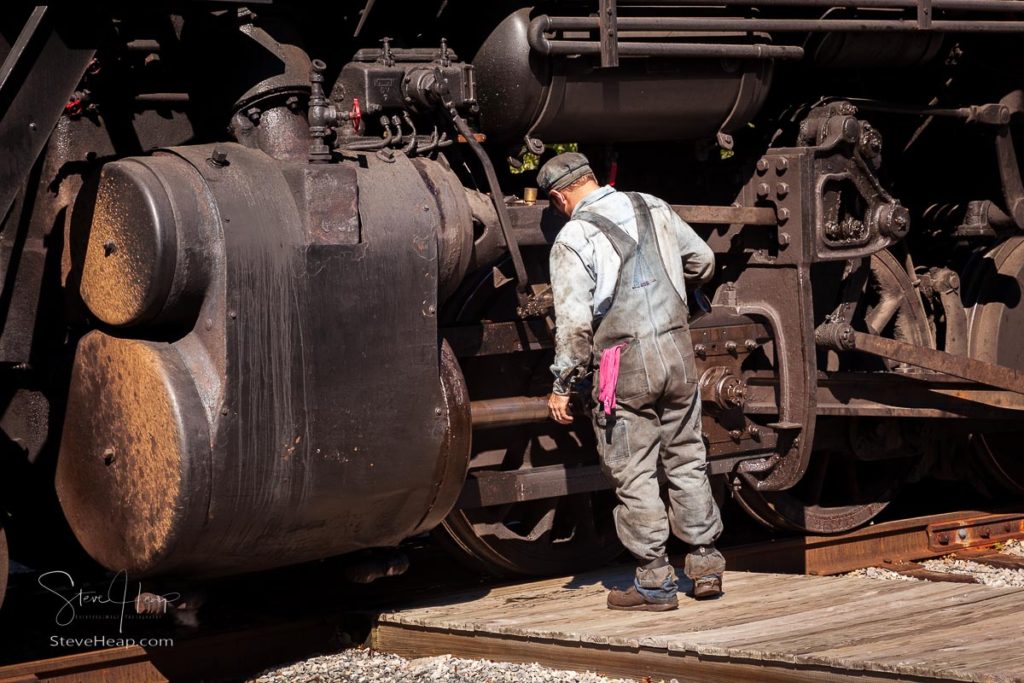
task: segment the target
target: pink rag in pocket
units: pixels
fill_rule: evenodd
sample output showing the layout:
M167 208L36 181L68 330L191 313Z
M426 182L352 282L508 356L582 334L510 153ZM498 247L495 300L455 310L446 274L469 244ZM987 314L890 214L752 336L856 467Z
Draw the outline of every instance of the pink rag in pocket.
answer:
M611 415L616 406L616 391L619 372L621 351L628 347L629 342L623 342L603 350L599 366L600 381L598 398L606 415Z

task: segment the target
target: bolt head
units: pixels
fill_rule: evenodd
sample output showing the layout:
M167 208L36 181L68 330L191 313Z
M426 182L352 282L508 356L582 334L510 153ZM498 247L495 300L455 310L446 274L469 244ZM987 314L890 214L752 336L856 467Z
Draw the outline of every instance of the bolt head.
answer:
M771 190L770 186L766 183L759 183L756 189L757 196L760 198L764 198L767 197Z
M770 166L769 161L765 158L760 158L756 163L756 169L757 173L762 175L768 171Z
M222 167L228 164L227 152L220 148L215 147L211 153L210 161L213 165Z

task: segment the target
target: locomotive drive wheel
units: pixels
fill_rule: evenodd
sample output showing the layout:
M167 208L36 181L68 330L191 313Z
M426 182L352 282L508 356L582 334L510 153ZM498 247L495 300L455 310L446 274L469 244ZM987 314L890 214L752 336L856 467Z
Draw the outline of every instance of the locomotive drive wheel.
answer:
M968 269L966 276L965 303L974 305L969 312L969 355L974 358L1024 371L1024 345L1020 341L1024 332L1024 302L1021 297L1024 286L1024 238L1015 236L998 245ZM1024 458L1021 454L1021 440L1024 436L1020 431L992 431L972 434L975 453L988 479L1004 489L1017 494L1024 493Z
M442 542L470 565L500 576L565 574L602 565L623 551L614 531L611 509L616 503L613 491L605 490L496 506L454 509L436 531ZM596 448L588 419L582 416L569 428L549 422L474 431L469 476L487 476L487 471L521 471L539 467L597 465ZM470 394L473 400L526 395L540 396L550 389L551 351L538 351L520 354L460 359ZM463 300L462 305L448 318L455 324L469 324L481 320L514 320L516 304L511 286L496 288L489 273Z
M837 418L825 423L820 420L817 429L820 437L824 428L839 430L840 436L851 443L850 448L820 448L812 452L807 471L795 487L784 491L761 492L744 480L735 492L736 500L745 511L761 523L775 529L815 534L833 534L847 532L869 522L886 508L898 489L911 463L909 458L865 459L855 454L869 449L855 447L854 443L873 439L872 423L859 423L850 419ZM866 326L883 335L920 346L934 347L934 340L922 302L905 269L888 250L870 256L870 273L862 307L851 306L851 314L861 316Z
M616 502L613 491L598 491L489 507L453 510L440 529L453 546L474 564L497 576L563 574L603 565L623 551L614 531L611 509ZM475 445L471 471L476 463L501 459L501 470L528 469L530 460L539 459L577 461L594 451L593 443L573 432L561 428L562 434L543 434L555 429L529 426L494 431L495 441L505 433L503 441L510 445L492 450L479 450ZM575 428L583 433L587 424Z
M816 534L842 533L856 528L870 521L887 507L897 488L894 484L905 474L906 466L903 460L861 461L847 450L821 450L813 451L807 471L795 487L786 491L772 492L759 492L748 486L741 486L736 497L742 508L759 522L774 529Z

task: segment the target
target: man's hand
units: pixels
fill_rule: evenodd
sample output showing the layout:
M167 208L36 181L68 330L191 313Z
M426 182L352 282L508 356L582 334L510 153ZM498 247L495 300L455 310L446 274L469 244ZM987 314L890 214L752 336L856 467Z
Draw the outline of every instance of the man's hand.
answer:
M569 396L552 393L549 397L548 402L549 411L552 419L561 424L572 424L573 418L569 411Z

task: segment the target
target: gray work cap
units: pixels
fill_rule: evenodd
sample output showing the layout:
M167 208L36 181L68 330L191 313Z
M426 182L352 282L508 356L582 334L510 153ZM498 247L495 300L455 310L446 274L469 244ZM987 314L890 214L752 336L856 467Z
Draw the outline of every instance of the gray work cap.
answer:
M575 152L566 152L553 157L542 166L537 175L537 183L539 188L546 192L563 189L585 175L592 174L588 159L582 154Z

